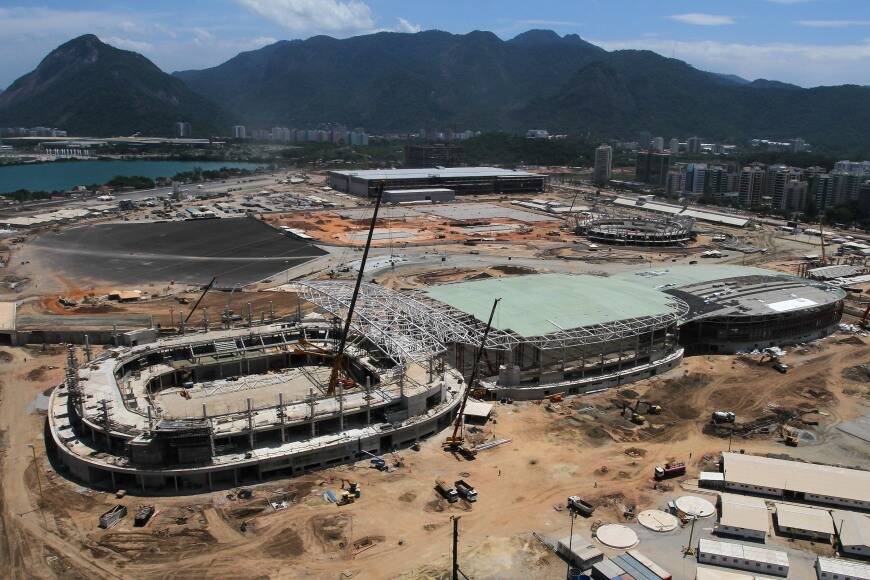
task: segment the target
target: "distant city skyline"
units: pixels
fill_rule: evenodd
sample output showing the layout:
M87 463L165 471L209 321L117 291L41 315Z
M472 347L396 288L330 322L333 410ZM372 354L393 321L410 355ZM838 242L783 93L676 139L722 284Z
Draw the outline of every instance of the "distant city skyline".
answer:
M166 0L151 1L146 8L131 0L111 2L46 0L37 4L26 1L0 9L0 88L33 69L52 48L80 34L93 33L109 44L142 53L166 71L216 66L240 52L255 49L283 39L307 38L319 34L346 37L386 30L402 32L436 29L457 33L488 29L506 40L528 29L551 29L560 34L575 34L608 50L643 48L680 59L702 69L749 78L766 78L807 86L842 84L870 85L870 3L866 0L734 0L728 3L692 0L665 0L656 3L643 0L540 0L533 4L511 0L405 2L398 0L193 0L180 4Z

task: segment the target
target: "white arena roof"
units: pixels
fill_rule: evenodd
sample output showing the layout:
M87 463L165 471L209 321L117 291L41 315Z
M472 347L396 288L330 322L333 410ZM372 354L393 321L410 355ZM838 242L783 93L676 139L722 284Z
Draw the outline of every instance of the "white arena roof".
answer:
M516 177L524 176L537 177L542 177L542 175L533 173L493 167L455 167L451 168L396 169L380 170L332 170L330 173L363 179L372 180L407 179L423 179L433 177L443 178L456 177L479 177L483 176Z

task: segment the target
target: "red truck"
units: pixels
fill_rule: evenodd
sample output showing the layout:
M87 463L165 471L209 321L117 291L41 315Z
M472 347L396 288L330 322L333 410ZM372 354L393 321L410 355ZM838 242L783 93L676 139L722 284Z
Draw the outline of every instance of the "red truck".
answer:
M684 462L669 462L662 466L656 466L654 474L656 480L666 479L683 475L686 473L686 468Z

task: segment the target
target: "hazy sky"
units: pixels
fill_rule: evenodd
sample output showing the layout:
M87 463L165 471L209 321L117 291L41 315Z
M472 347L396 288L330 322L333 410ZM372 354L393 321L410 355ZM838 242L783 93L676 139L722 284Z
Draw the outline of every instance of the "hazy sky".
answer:
M0 3L0 87L5 87L17 77L33 69L47 52L72 37L91 32L112 45L141 52L166 71L214 66L242 51L258 48L281 39L305 38L318 34L344 37L384 30L408 32L433 28L462 34L475 29L490 30L506 40L529 28L548 28L563 34L574 33L607 49L641 48L680 58L699 68L752 78L769 78L807 86L850 83L870 85L870 0L535 0L274 0L151 0L147 2L128 0L46 0L39 2L4 0Z

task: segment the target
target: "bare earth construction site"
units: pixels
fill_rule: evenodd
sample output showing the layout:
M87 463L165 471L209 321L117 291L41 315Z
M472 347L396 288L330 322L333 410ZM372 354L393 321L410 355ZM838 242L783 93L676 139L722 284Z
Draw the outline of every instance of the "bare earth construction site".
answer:
M454 202L387 206L375 224L370 201L322 188L322 174L295 188L275 186L262 195L263 218L74 225L29 233L9 249L19 284L4 302L0 423L3 435L1 559L9 562L10 577L87 577L96 569L107 577L448 578L451 572L451 519L461 517L458 557L463 573L476 578L564 578L568 566L601 575L614 566L635 578L700 578L721 568L708 557L737 545L784 554L788 578L817 578L817 569L861 559L860 540L841 530L843 520L863 527L868 507L870 365L865 332L858 327L867 282L838 285L803 275L808 243L778 237L769 227L670 219L639 219L589 195L579 217L575 191L511 192ZM739 233L745 247L765 246L766 252L738 252L697 263L721 238ZM769 475L793 470L805 479L856 481L828 491ZM687 508L686 495L714 506L710 524ZM814 532L811 540L793 531L812 517L832 533ZM588 502L590 517L573 518L569 495ZM746 469L728 450L759 456L757 468ZM359 260L370 225L373 242L364 274ZM649 521L663 522L659 509L671 513L676 525L651 531ZM66 272L42 276L61 256L71 256ZM462 445L443 449L460 417ZM728 497L737 491L762 503L753 508ZM486 323L494 299L500 299L489 330ZM755 572L783 577L774 565Z

